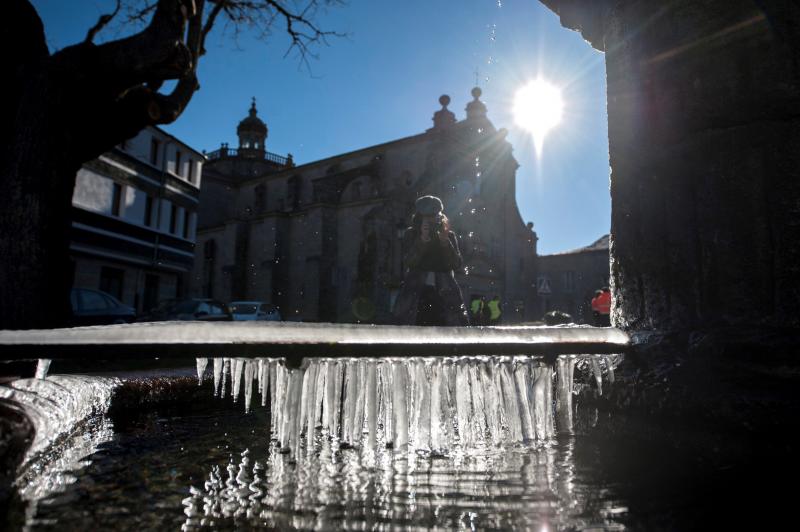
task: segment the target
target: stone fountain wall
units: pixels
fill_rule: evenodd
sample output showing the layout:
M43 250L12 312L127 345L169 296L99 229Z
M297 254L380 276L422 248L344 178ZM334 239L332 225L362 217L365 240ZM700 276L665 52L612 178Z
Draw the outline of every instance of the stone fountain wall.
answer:
M612 210L611 250L614 324L625 329L682 330L741 324L796 326L800 323L800 51L800 4L792 0L755 1L747 0L676 0L668 2L645 0L540 0L559 16L563 26L580 31L588 42L606 54Z

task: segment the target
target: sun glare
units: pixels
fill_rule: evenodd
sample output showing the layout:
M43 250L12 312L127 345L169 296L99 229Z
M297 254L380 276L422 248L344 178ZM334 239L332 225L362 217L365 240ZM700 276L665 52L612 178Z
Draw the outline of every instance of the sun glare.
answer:
M562 120L563 103L560 90L549 82L539 78L530 82L518 90L515 97L513 111L516 123L521 127L529 131L533 136L537 154L541 155L544 139L548 132Z

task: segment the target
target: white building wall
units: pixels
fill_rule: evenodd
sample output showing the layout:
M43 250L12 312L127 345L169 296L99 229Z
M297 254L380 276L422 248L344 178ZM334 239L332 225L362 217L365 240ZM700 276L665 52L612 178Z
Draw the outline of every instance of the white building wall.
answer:
M152 165L151 160L152 139L156 138L160 144L155 167L169 172L185 181L189 182L189 166L193 166L191 183L199 188L201 180L203 158L202 154L181 143L177 142L174 138L155 128L147 128L130 139L126 140L120 147L127 153L145 163ZM176 165L176 155L179 150L181 154L180 170Z
M73 194L73 205L89 210L105 214L111 214L113 194L113 180L99 175L81 167L77 175L75 188Z

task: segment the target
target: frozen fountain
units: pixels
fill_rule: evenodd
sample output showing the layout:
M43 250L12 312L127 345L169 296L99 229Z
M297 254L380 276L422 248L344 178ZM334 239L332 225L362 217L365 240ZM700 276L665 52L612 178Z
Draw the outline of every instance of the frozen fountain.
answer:
M342 446L367 449L392 448L397 452L419 451L441 456L453 451L465 452L475 447L544 443L553 438L557 431L572 432L573 369L580 357L590 367L601 394L603 374L612 383L618 355L560 356L553 366L539 357L528 356L350 359L319 358L307 359L301 368L288 368L283 360L267 359L217 358L213 360L213 394L223 397L229 394L235 403L243 396L245 413L252 408L254 387L261 395L261 406L269 404L271 437L280 448L297 456L303 451L313 452L319 433ZM207 359L198 359L198 382L203 382Z
M376 506L396 505L389 513L381 511L379 520L410 519L415 494L437 500L437 490L423 485L432 479L473 491L478 502L486 484L501 498L506 483L516 483L514 470L549 456L548 468L535 467L519 489L546 498L571 483L552 483L555 462L575 429L576 366L598 395L612 381L628 337L612 329L550 327L480 328L410 328L386 326L329 326L314 324L143 324L59 331L0 331L0 350L4 355L39 359L37 378L17 381L1 397L21 403L36 427L37 439L26 454L26 469L35 471L38 457L72 434L71 446L51 460L38 462L41 475L29 474L17 485L34 522L52 510L37 504L76 483L74 471L97 455L98 446L116 445L114 424L85 425L90 436L76 439L83 422L106 412L120 381L115 378L48 375L49 356L96 358L146 353L155 357L183 357L188 353L195 354L197 383L220 403L233 402L243 413L241 424L251 424L249 447L258 441L269 448L253 462L245 452L239 465L229 465L225 473L216 466L206 473L207 481L182 496L187 529L250 515L260 522L306 527L364 523L359 512ZM351 517L328 516L318 522L306 515L311 505L324 504L335 510L338 498L358 509ZM475 484L459 480L462 469L487 478ZM390 503L397 493L405 493L401 502ZM304 514L286 522L287 512ZM496 515L498 527L507 522ZM230 440L239 446L246 440Z

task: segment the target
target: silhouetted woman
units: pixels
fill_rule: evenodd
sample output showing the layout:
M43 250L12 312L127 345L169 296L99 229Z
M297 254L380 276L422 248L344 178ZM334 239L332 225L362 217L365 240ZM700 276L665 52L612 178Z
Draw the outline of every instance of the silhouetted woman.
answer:
M454 270L461 267L462 259L458 246L456 235L451 231L448 220L443 212L443 205L440 199L434 196L424 196L417 199L412 224L405 232L403 238L404 264L406 269L402 286L396 302L394 313L399 324L410 325L445 325L449 326L468 325L468 316L459 287L454 276Z

